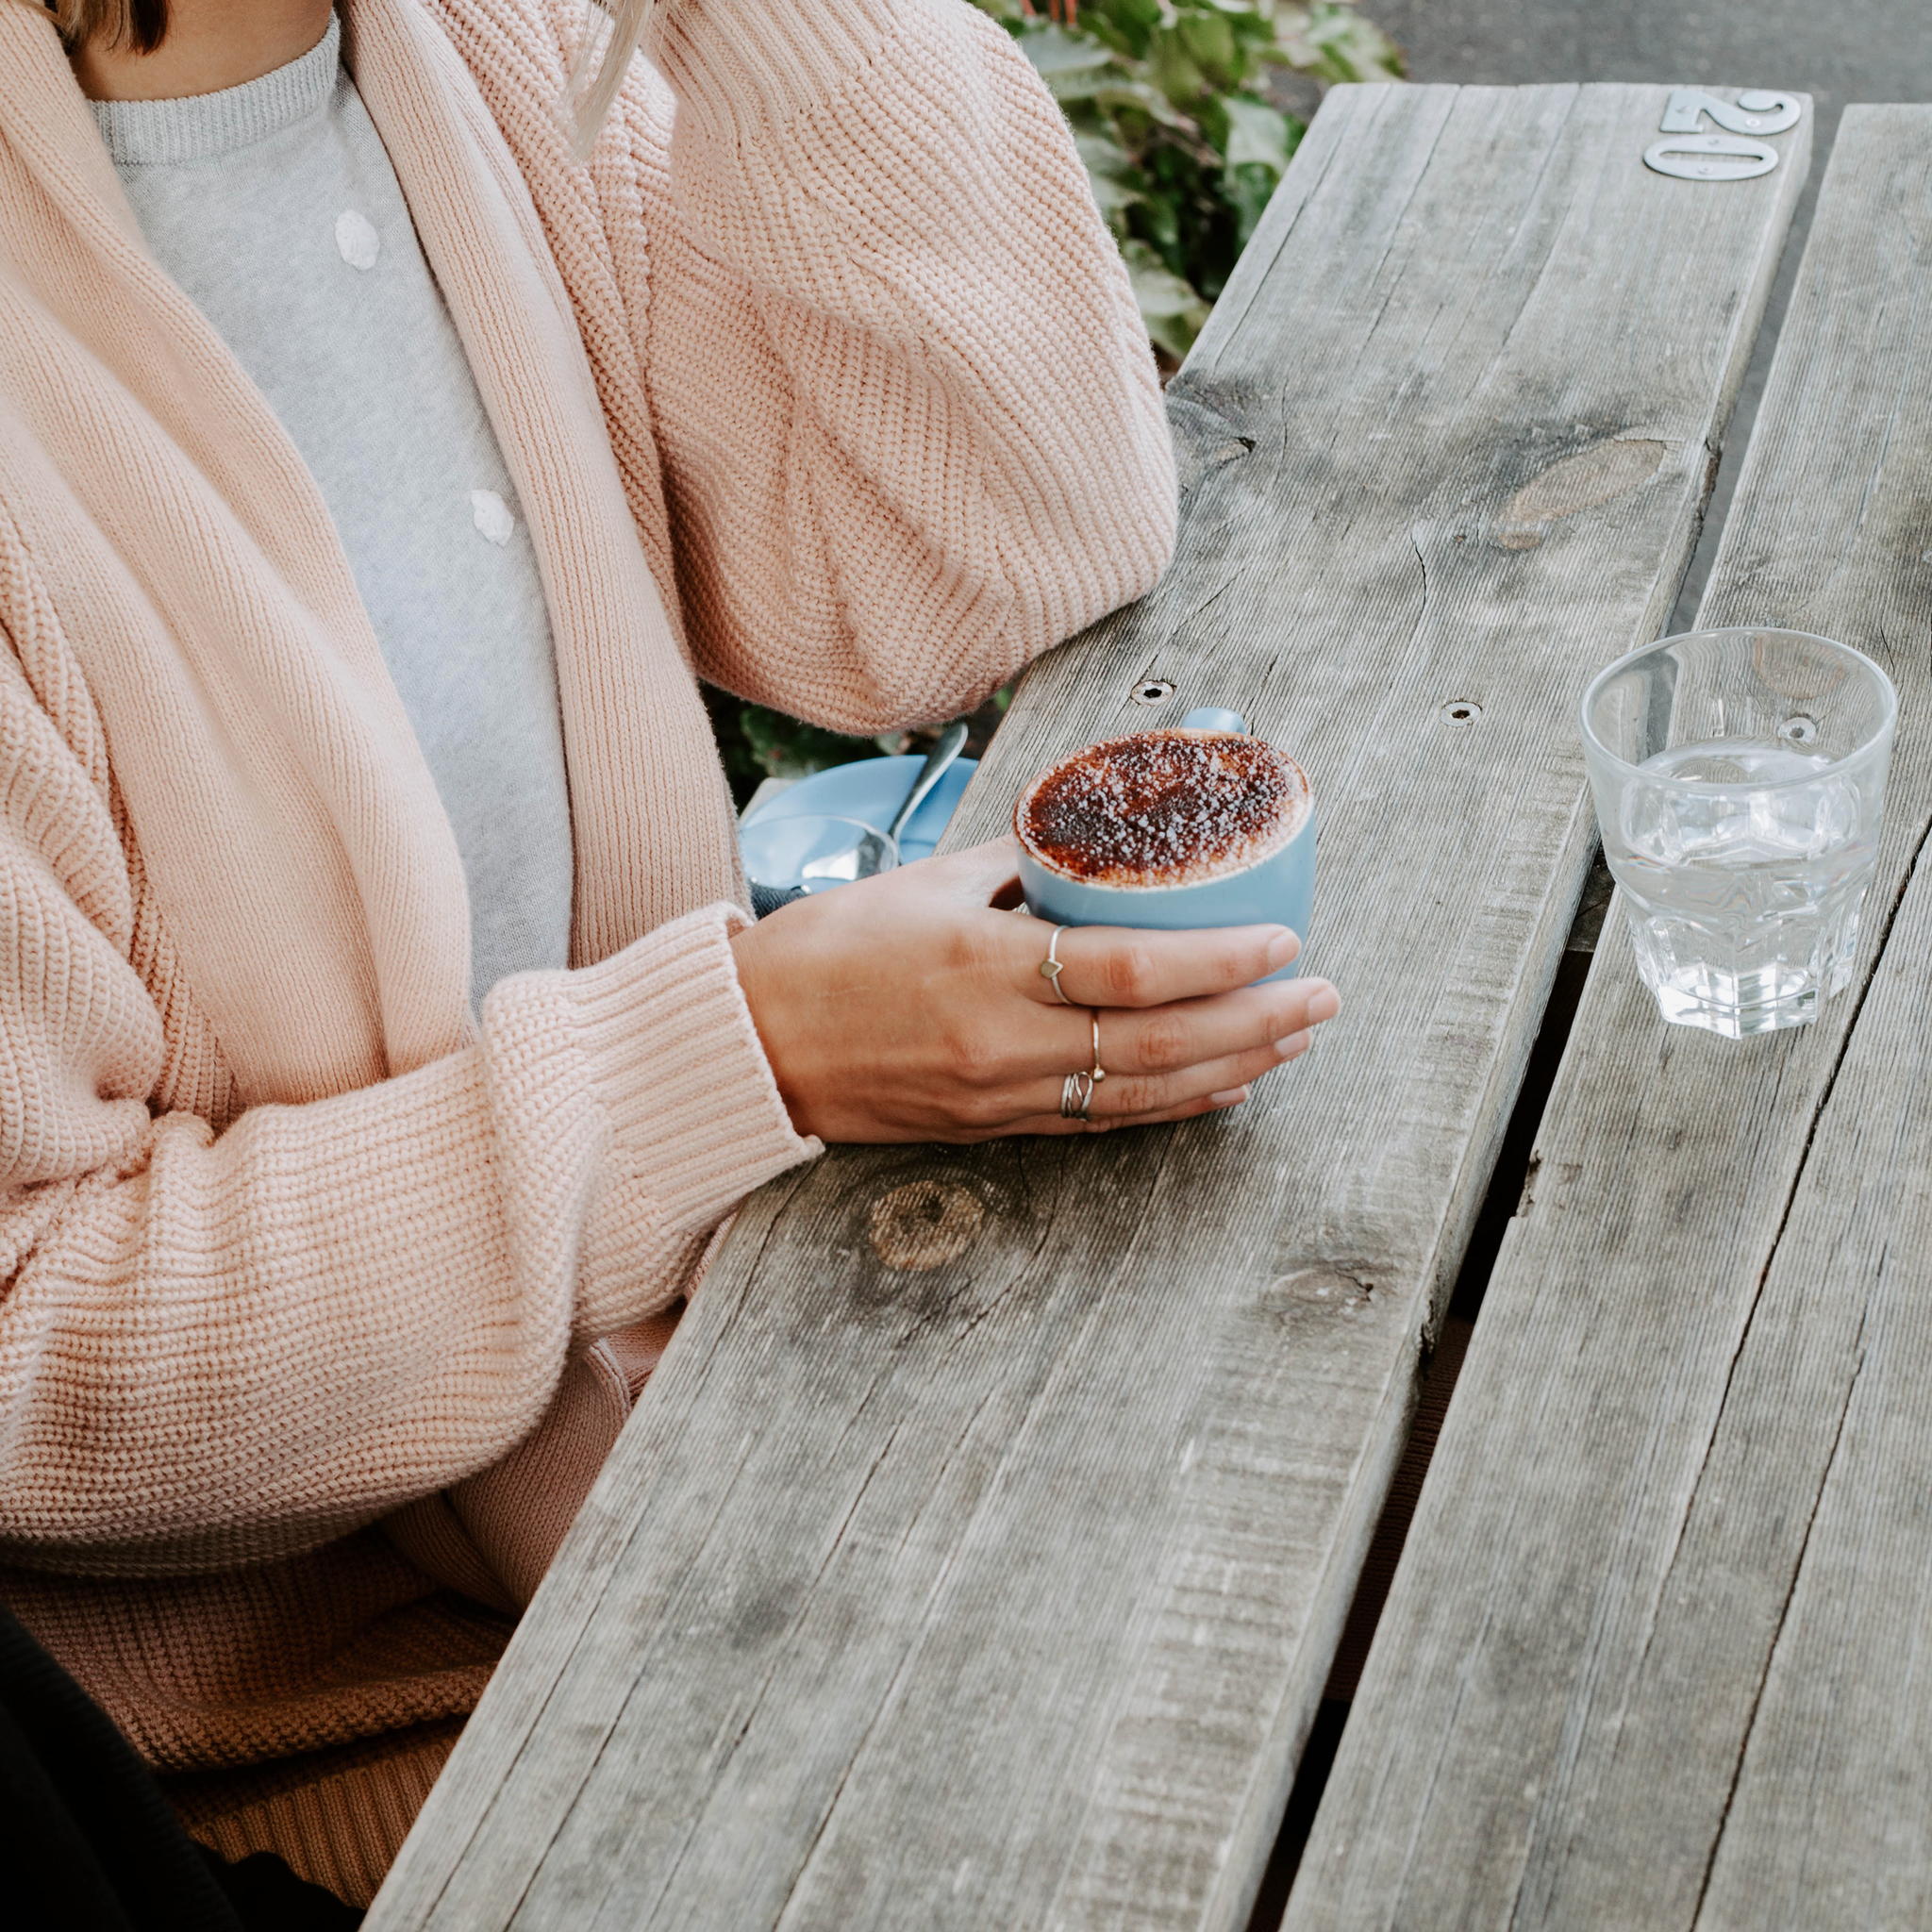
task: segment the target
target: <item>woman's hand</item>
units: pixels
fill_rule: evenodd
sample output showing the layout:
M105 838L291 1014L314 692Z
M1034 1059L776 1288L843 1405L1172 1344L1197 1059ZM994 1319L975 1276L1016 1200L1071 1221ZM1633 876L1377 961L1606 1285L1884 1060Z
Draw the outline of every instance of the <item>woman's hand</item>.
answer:
M1057 947L1064 1006L1040 970L1053 927L992 906L1017 891L1013 843L1008 839L799 900L738 934L733 941L743 993L796 1128L829 1141L977 1141L1008 1134L1077 1132L1189 1117L1242 1101L1254 1078L1307 1050L1313 1026L1339 1011L1337 991L1323 979L1252 984L1297 956L1297 936L1278 924L1175 933L1096 927L1065 929ZM1106 1078L1093 1086L1089 1122L1060 1118L1065 1076L1091 1069L1094 1009Z

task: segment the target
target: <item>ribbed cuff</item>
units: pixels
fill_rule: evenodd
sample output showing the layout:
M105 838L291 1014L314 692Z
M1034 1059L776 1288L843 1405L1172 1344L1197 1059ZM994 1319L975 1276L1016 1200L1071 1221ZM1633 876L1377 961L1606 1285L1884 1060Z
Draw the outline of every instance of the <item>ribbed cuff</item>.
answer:
M659 1226L685 1231L708 1230L757 1186L783 1169L823 1151L823 1143L794 1131L739 984L729 937L751 923L739 908L720 903L665 925L605 962L569 975L574 1033L620 1149L648 1186Z
M776 129L838 93L894 31L898 17L885 0L665 0L647 28L642 50L684 103L713 134L738 123ZM901 0L901 12L924 5L925 0Z
M575 1257L573 1328L578 1341L595 1339L655 1312L675 1295L715 1225L764 1181L824 1150L792 1127L738 982L730 935L749 922L741 908L721 903L671 922L592 968L514 975L493 988L484 1006L485 1044L506 1150L505 1202L513 1238L531 1255L564 1240Z

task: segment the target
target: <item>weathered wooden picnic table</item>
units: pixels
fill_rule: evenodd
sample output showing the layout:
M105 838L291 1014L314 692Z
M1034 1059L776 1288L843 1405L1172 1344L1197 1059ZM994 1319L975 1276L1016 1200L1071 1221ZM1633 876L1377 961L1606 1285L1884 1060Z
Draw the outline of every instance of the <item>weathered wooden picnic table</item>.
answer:
M1573 714L1588 674L1662 625L1687 561L1809 152L1808 115L1760 179L1695 183L1648 173L1664 87L1335 90L1169 398L1186 484L1180 553L1159 591L1035 668L948 834L953 846L999 832L1020 782L1066 748L1208 704L1231 705L1306 763L1319 797L1322 876L1308 961L1345 989L1345 1017L1234 1117L1182 1127L975 1149L839 1150L746 1206L367 1922L405 1927L1241 1926L1256 1894L1440 1321L1509 1115L1594 843Z
M1699 622L1788 625L1845 640L1886 664L1901 698L1884 833L1853 985L1806 1028L1737 1044L1663 1026L1637 977L1620 912L1613 908L1290 1905L1292 1932L1341 1926L1893 1927L1932 1923L1932 888L1925 850L1932 789L1932 108L1853 108L1846 112Z

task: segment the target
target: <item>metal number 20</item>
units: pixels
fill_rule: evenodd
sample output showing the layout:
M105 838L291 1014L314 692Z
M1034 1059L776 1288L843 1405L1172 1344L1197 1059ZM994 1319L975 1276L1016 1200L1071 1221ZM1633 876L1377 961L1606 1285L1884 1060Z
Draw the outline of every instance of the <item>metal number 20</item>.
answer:
M1743 91L1734 106L1698 89L1681 88L1671 92L1660 126L1667 139L1653 143L1644 154L1645 164L1656 172L1686 180L1743 180L1766 175L1777 166L1778 152L1757 136L1781 133L1795 125L1802 114L1801 103L1792 95L1760 91ZM1707 115L1727 133L1707 134L1699 131Z

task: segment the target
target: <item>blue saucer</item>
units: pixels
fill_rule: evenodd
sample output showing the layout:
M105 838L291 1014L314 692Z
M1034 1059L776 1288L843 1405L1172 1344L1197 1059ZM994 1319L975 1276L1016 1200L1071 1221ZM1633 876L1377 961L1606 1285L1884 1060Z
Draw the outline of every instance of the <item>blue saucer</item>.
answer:
M748 816L746 823L809 814L828 814L859 820L883 831L898 810L925 761L919 755L870 758L821 771L787 788ZM901 857L908 863L929 857L958 807L977 763L963 757L949 768L906 826L900 840Z

